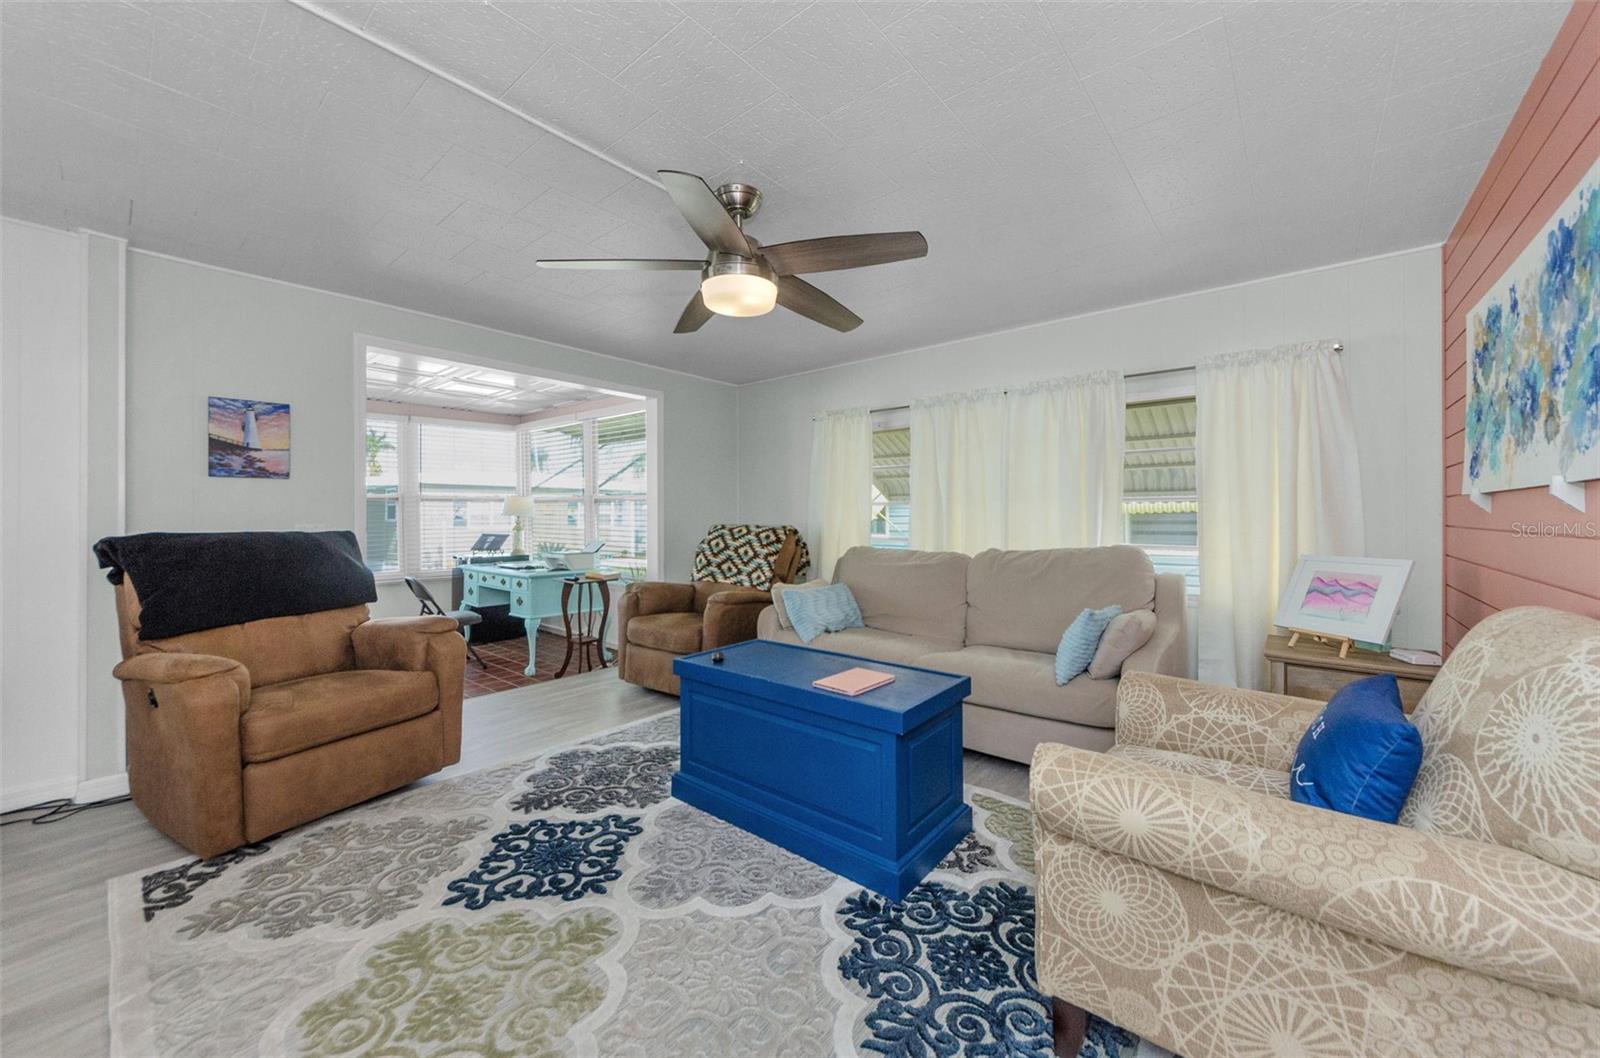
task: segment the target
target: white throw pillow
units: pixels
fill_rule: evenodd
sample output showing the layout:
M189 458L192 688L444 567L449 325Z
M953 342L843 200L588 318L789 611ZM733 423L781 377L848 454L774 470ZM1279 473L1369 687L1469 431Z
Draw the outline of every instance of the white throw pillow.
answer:
M771 590L772 599L780 629L791 630L793 626L783 603L783 593L788 592L806 590L828 586L830 582L824 579L819 579L797 584L775 583Z
M1101 638L1096 651L1087 669L1088 675L1094 679L1117 678L1126 659L1150 640L1156 625L1155 614L1149 610L1134 610L1119 615L1110 622Z

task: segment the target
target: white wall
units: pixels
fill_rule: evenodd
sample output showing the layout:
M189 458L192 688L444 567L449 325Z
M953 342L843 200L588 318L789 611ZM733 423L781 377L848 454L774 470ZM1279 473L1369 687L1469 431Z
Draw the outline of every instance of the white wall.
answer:
M1107 367L1133 373L1191 366L1202 356L1328 336L1343 341L1351 393L1361 431L1357 447L1365 500L1367 551L1374 556L1413 558L1416 565L1393 630L1395 643L1436 649L1440 643L1442 482L1439 465L1441 361L1439 314L1441 264L1439 248L1428 248L1041 324L743 387L739 398L740 516L747 521L806 524L812 414L829 408L898 406L916 397L984 386L1009 385Z
M660 394L661 444L652 454L662 465L662 559L664 576L687 580L694 548L710 523L734 517L737 505L736 390L731 386L566 347L352 298L135 251L129 257L128 401L130 410L128 448L129 531L350 528L356 493L354 335L364 334L512 364L525 371ZM206 474L205 401L210 394L279 401L291 404L291 477L285 480L209 478ZM411 614L415 607L402 585L381 588L376 614Z
M0 304L4 311L0 336L0 807L7 810L42 800L74 795L79 777L85 633L83 606L88 578L84 481L85 429L84 250L79 236L7 221L0 228Z

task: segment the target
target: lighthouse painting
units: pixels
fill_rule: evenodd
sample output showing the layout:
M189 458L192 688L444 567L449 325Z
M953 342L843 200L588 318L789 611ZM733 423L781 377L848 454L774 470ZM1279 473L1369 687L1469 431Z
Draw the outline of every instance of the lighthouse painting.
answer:
M290 457L290 404L221 397L209 397L208 402L208 474L215 477L288 478Z

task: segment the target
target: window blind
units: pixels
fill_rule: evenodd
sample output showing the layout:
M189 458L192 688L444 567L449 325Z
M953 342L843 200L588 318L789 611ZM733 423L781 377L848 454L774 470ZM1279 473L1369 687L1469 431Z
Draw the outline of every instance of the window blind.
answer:
M487 532L511 532L513 518L502 513L504 499L516 491L515 442L514 431L507 427L421 419L416 421L416 455L418 494L416 510L417 569L427 572L450 569L453 554L467 550L480 534Z
M402 424L398 418L369 417L366 422L365 525L367 565L376 572L393 572L401 569L401 524L399 514L399 461Z

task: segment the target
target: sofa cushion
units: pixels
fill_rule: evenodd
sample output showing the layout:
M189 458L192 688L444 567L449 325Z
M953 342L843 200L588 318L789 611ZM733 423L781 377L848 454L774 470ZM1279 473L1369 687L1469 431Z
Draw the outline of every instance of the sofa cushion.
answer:
M848 586L844 584L832 584L814 591L793 596L787 601L791 626L802 641L809 644L820 634L864 627L864 620L855 599Z
M957 644L965 643L969 557L954 552L924 552L858 547L849 549L836 563L833 582L848 584L859 606L867 627Z
M693 653L700 650L703 625L702 613L661 613L631 618L626 625L629 644L681 654Z
M932 654L951 649L951 643L871 628L860 628L820 634L810 644L804 644L793 629L775 629L763 638L886 662L932 668L938 666L923 666L922 659Z
M972 558L967 575L966 644L1007 647L1020 650L1053 653L1070 623L1083 609L1119 605L1123 612L1154 608L1155 574L1148 556L1136 546L1018 551L987 550Z
M784 599L786 593L813 590L829 586L830 581L820 579L796 584L775 584L771 590L773 608L779 628L788 629L794 627L789 619Z
M971 676L973 687L969 702L1017 713L1107 729L1115 727L1117 682L1080 675L1060 687L1055 682L1055 654L988 646L967 647L960 650L925 655L916 662L922 667Z
M438 686L432 671L350 670L312 676L255 688L240 722L243 759L250 764L272 760L432 712L438 702Z
M1154 633L1157 621L1153 610L1137 610L1122 613L1113 619L1103 634L1087 670L1092 679L1106 679L1118 677L1126 659L1146 644Z
M351 636L354 629L369 618L365 605L299 615L269 618L137 643L136 650L215 655L238 660L249 671L252 684L258 687L355 667L355 659Z

